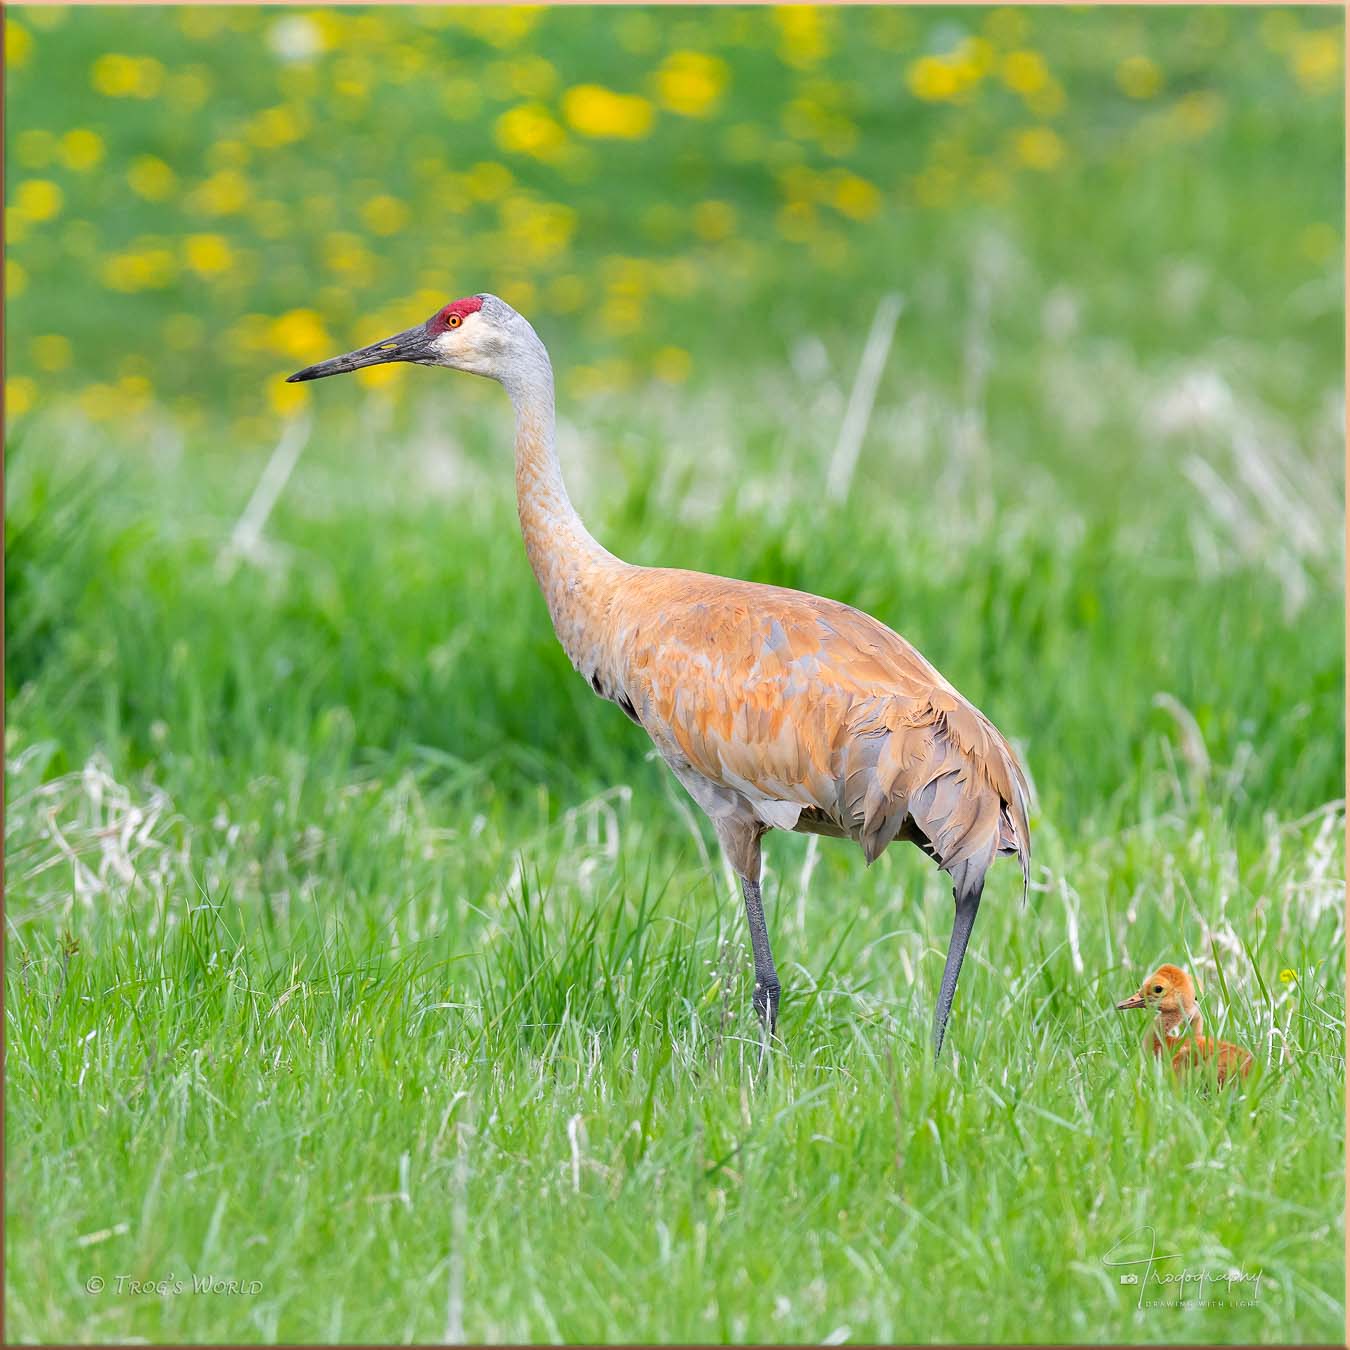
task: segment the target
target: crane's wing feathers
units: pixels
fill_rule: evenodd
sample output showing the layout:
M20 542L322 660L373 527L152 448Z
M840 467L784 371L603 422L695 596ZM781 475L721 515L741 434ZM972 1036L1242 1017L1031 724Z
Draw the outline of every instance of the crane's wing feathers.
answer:
M786 589L654 568L641 574L616 605L612 654L628 697L656 744L713 783L740 792L757 804L764 823L856 837L870 863L896 837L919 843L962 885L977 884L998 852L1018 855L1026 881L1029 869L1028 786L1017 757L996 728L905 640L873 618L846 605ZM654 613L662 617L655 626L641 619Z

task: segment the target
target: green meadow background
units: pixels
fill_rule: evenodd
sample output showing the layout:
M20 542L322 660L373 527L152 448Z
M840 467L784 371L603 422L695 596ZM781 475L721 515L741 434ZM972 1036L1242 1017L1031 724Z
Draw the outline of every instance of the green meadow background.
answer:
M60 8L11 5L5 15L5 1275L5 1325L14 1341L868 1341L1341 1342L1344 1338L1343 21L1334 8ZM622 557L791 585L856 603L911 638L1020 747L1035 785L1033 889L1025 906L1014 866L994 869L939 1066L928 1033L952 908L948 883L912 848L866 867L852 845L778 834L767 840L766 904L785 991L778 1044L760 1073L743 916L709 830L632 725L579 682L556 645L516 533L505 396L447 371L388 367L320 385L285 386L292 369L414 324L451 297L493 290L530 316L556 361L563 469L592 531ZM1240 1092L1173 1081L1140 1055L1146 1020L1113 1007L1164 959L1196 973L1208 1028L1254 1050L1258 1071ZM859 441L840 435L850 401L867 411ZM861 373L891 339L873 400Z

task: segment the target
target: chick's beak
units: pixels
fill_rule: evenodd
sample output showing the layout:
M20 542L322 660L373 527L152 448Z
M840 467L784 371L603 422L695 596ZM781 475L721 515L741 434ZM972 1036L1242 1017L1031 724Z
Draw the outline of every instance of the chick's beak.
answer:
M1115 1005L1118 1010L1136 1009L1145 1006L1145 999L1143 993L1137 993Z
M318 363L292 374L286 382L301 382L349 372L362 368L390 362L416 362L429 356L432 339L425 325L419 325L374 344Z

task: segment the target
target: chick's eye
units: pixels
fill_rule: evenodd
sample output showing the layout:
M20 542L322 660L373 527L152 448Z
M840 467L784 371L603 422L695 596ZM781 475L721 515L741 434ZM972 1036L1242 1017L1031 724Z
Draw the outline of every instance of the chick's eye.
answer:
M447 327L452 329L457 328L462 324L462 317L457 314L452 314L447 317L446 322Z
M1155 985L1152 991L1156 994L1161 994L1163 991L1163 986L1159 985Z

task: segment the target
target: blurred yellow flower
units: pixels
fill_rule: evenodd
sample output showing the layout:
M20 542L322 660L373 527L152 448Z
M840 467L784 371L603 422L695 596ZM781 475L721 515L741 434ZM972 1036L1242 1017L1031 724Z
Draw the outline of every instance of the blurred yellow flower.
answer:
M907 82L910 89L921 100L932 102L966 102L970 93L992 68L992 48L984 39L966 39L951 53L945 56L924 56L912 63L907 70Z
M1141 100L1152 98L1160 92L1163 82L1162 70L1154 61L1144 55L1132 55L1125 58L1118 64L1115 74L1116 83L1128 97Z
M369 283L374 274L376 260L358 236L347 232L334 232L325 238L323 244L323 257L325 265L328 269L341 275L351 284L362 285Z
M209 215L224 215L236 213L249 203L251 193L247 180L237 170L223 169L203 181L192 193L190 203L194 209Z
M1280 971L1279 976L1282 983L1289 984L1297 981L1297 974L1295 970L1287 968Z
M318 314L308 309L295 309L271 322L268 334L271 345L280 354L297 362L313 361L331 353L335 345Z
M380 194L364 203L360 212L363 225L373 233L382 236L388 236L396 234L406 227L411 212L405 203L387 194Z
M177 185L177 178L170 166L156 156L144 155L134 159L127 173L127 181L133 192L145 200L157 202L165 200L173 194Z
M6 18L4 28L5 50L5 63L7 68L18 69L26 65L32 54L33 40L28 30L14 21Z
M450 19L490 44L502 50L519 44L533 29L542 11L542 6L482 6L474 5L456 9Z
M573 209L560 203L541 203L522 194L505 198L499 209L506 252L518 262L528 266L540 266L554 261L567 251L576 228L577 216Z
M66 133L62 138L60 145L60 155L66 167L75 172L85 172L97 166L104 158L104 142L98 134L89 129L77 128Z
M49 131L38 129L27 129L17 133L14 139L14 156L24 168L35 169L46 167L51 161L56 151L57 143L55 136Z
M658 98L662 106L680 115L692 117L706 117L711 113L720 99L727 83L729 71L724 61L697 51L681 50L671 54L656 74L655 81Z
M640 139L650 134L653 117L653 105L640 95L623 95L596 84L586 84L572 87L563 95L562 108L565 119L574 130L591 138Z
M289 104L281 104L263 110L253 117L248 126L246 133L248 140L257 147L268 150L277 149L297 141L309 130L310 122L308 115L303 109Z
M858 221L870 220L879 215L883 202L882 195L875 185L858 175L841 170L833 180L831 203L841 214Z
M18 262L11 259L6 259L4 271L6 296L12 297L22 294L27 285L27 272Z
M30 410L36 400L37 388L35 381L29 377L17 376L5 380L5 410L8 417L18 417Z
M653 373L657 379L670 384L680 384L687 380L692 370L692 360L688 351L675 346L662 346L654 355L652 365Z
M507 111L498 118L495 127L496 142L504 151L527 154L545 161L557 158L566 145L566 133L548 110L539 104L523 104Z
M30 345L34 363L42 372L57 373L65 369L70 365L72 354L71 342L64 336L57 334L35 336Z
M17 219L30 223L41 223L53 219L60 213L64 200L61 188L53 182L43 179L29 179L20 183L13 195L13 210Z
M283 417L292 415L308 402L310 394L309 387L305 384L290 384L275 374L269 374L266 380L266 395L274 411ZM295 358L300 361L306 358Z
M205 278L213 277L229 269L234 259L233 251L228 241L219 234L203 233L189 235L184 242L184 257L190 269Z
M145 99L154 97L163 86L165 70L159 61L151 57L133 57L116 53L106 53L95 60L91 69L91 84L95 91L109 97L131 97Z
M407 368L394 363L387 364L364 368L356 372L358 382L367 388L384 390L392 393L400 385Z
M735 231L737 223L737 212L731 204L720 200L707 200L697 204L693 209L691 218L694 231L699 238L709 242L716 242L726 238Z
M1289 63L1295 78L1301 88L1318 93L1334 91L1338 87L1343 55L1342 46L1343 38L1339 29L1327 27L1313 32L1300 33L1293 39L1289 54Z
M1050 78L1048 68L1042 56L1034 51L1018 49L1007 53L1000 63L1000 77L1005 86L1014 92L1024 96L1034 94L1045 86Z
M132 293L144 290L163 289L175 279L178 270L177 261L170 249L160 246L148 246L111 255L105 259L100 273L103 284L108 289L124 293Z
M783 62L803 70L816 65L830 52L830 42L826 27L827 15L820 7L804 5L775 6L774 15L779 31L779 54Z
M1064 145L1058 134L1048 127L1034 127L1021 130L1014 136L1013 145L1016 156L1027 167L1041 171L1051 170L1058 165L1064 155Z

